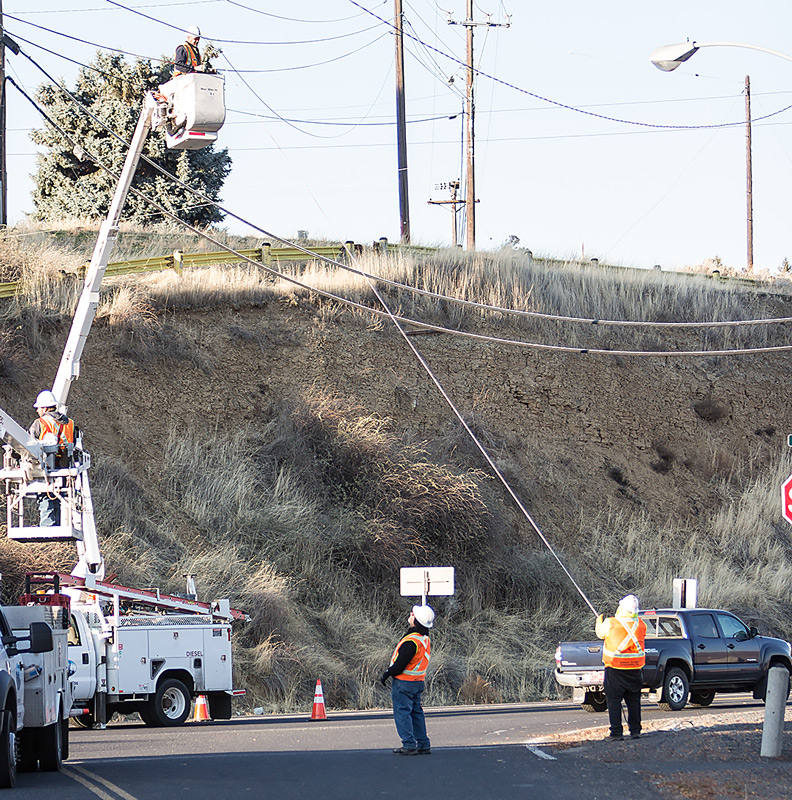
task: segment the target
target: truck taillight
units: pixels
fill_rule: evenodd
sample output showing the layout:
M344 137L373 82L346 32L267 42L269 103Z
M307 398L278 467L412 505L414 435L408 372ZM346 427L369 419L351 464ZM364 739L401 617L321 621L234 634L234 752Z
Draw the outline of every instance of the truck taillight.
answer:
M561 649L560 645L556 648L555 653L555 660L558 665L560 665L561 661Z

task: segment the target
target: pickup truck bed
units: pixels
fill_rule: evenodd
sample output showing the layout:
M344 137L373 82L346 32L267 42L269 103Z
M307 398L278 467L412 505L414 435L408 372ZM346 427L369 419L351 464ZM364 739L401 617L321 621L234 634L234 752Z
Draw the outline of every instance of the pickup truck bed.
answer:
M643 670L644 687L661 706L670 710L681 710L688 703L709 705L717 692L752 691L756 698L764 699L768 669L779 663L792 673L792 661L789 643L780 639L758 635L755 628L749 627L730 612L714 609L652 609L640 613L647 626L646 651L646 664ZM586 642L561 642L556 651L556 680L560 685L573 688L573 699L589 711L604 711L606 707L603 686L602 641Z

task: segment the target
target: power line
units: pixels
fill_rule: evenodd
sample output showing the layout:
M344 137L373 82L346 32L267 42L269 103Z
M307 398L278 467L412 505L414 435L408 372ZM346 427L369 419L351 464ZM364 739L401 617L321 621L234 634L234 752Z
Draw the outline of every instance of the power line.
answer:
M143 153L140 157L166 177L195 196L213 205L219 210L266 236L295 248L314 258L367 278L422 295L488 310L558 321L566 321L598 325L695 328L718 327L792 322L792 317L782 318L712 322L661 322L626 320L605 320L554 315L495 306L434 293L368 273L335 260L316 254L311 250L268 231L227 209L195 188L189 186ZM693 351L642 351L576 347L544 344L484 335L437 326L405 318L405 322L432 330L481 340L537 349L584 354L648 356L664 356L739 355L792 350L792 345L752 348ZM59 84L36 62L20 49L23 54L58 88L68 96L73 104L120 142L129 146L126 141L85 107L64 87ZM300 286L335 300L377 313L368 306L292 281ZM17 89L44 115L38 104L15 83ZM222 249L227 250L254 264L258 263L221 244ZM71 142L70 136L47 117L48 121ZM188 227L193 228L166 209L167 215ZM115 174L100 161L92 156L99 166ZM162 207L143 195L146 200L162 211ZM214 242L208 235L201 233L206 238Z
M355 31L337 35L313 39L289 41L272 41L238 40L220 38L212 36L203 36L211 41L226 44L271 46L322 43L352 36L372 30L377 27L377 24ZM190 33L187 29L167 22L151 15L142 12L132 7L126 6L116 0L104 0L109 4L117 7L182 33Z
M329 64L347 58L368 48L389 34L384 32L367 43L335 57L321 61L306 64L283 67L260 69L247 69L235 70L239 73L249 74L272 73L296 71ZM75 64L100 73L109 77L113 74L108 73L58 52L50 49L17 34L12 32L13 37L55 56ZM157 59L146 56L138 56L138 57L156 61L162 61L167 59ZM113 49L102 45L95 45L100 49L109 51ZM115 77L121 77L120 73L116 73ZM126 51L114 51L126 53Z
M60 13L76 13L102 11L108 11L112 10L105 7L79 8L61 8L42 10L35 10L15 11L14 13L25 15L32 15ZM222 0L182 0L179 2L175 2L151 4L143 4L135 6L135 8L160 8L176 6L187 6L212 4L224 1ZM357 14L353 16L359 16L362 14Z
M516 91L562 109L610 122L641 127L676 130L726 128L745 125L744 120L733 122L698 125L689 125L650 123L604 115L558 101L523 88L473 66L472 71L478 75L489 79ZM466 64L455 56L425 42L421 41L423 45L459 65L468 68ZM393 24L362 5L356 0L349 0L349 2L365 11L388 27L393 28ZM780 109L755 119L760 120L772 117L792 109L792 103ZM416 39L413 35L405 32L405 36Z
M346 17L326 20L302 19L295 18L279 15L248 6L233 0L225 0L228 4L242 8L246 10L260 14L268 17L292 22L316 24L326 24L346 21L357 18L363 15L363 12ZM383 5L389 0L382 0L379 5Z

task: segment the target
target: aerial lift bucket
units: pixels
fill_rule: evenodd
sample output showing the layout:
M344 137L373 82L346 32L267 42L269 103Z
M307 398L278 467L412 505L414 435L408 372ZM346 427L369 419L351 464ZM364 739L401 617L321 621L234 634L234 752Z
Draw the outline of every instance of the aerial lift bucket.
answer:
M196 72L177 76L159 87L159 92L167 98L167 113L165 124L166 144L169 149L201 149L217 140L217 132L222 126L225 119L224 78L219 75Z

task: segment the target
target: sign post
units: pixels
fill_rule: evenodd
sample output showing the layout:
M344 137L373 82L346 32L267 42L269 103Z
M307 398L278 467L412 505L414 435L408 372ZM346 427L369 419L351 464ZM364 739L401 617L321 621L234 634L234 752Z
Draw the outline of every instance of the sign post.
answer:
M782 516L788 523L792 524L792 474L784 482L781 488L782 510Z
M442 595L449 596L454 594L454 567L401 567L400 572L400 590L401 596L422 596L422 605L426 605L426 597L430 595Z

